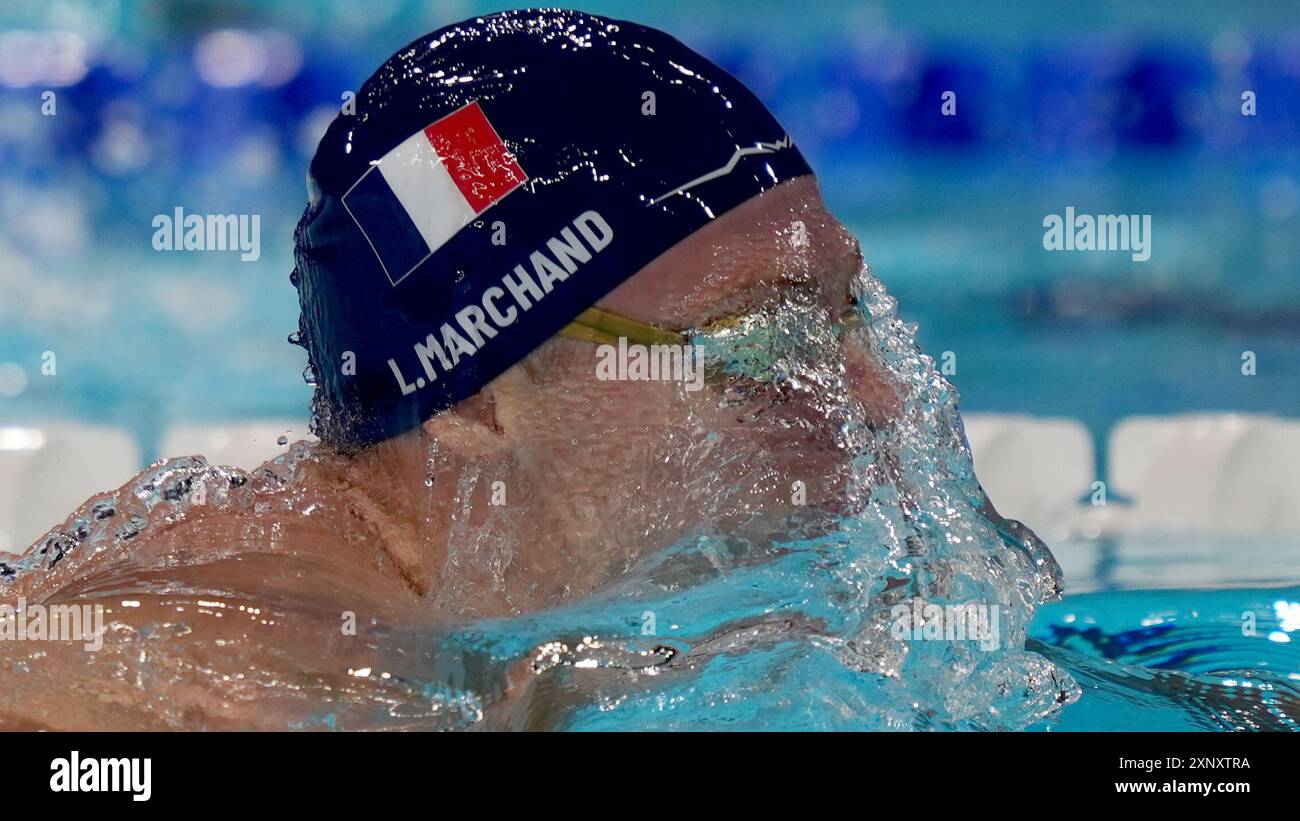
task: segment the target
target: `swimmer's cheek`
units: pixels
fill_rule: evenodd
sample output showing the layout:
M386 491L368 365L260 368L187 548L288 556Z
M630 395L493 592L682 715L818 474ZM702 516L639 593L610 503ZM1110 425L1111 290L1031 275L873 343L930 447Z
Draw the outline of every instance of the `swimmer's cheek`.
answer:
M898 396L885 372L881 370L869 353L856 345L848 345L845 352L847 375L855 395L863 404L872 424L881 427L889 425L897 420L901 412L901 405Z

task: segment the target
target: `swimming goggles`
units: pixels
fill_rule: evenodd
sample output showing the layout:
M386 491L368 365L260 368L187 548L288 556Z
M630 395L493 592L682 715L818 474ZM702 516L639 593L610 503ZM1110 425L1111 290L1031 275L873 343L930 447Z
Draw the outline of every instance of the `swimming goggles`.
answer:
M819 313L815 295L804 288L778 303L765 305L752 310L723 315L698 328L678 331L664 328L597 307L588 308L559 332L562 337L599 345L618 345L621 338L634 345L690 345L702 348L715 363L721 363L724 374L767 383L777 382L794 359L825 354L821 346L841 341L847 332L861 321L856 298L847 295L840 317L833 322L816 319Z

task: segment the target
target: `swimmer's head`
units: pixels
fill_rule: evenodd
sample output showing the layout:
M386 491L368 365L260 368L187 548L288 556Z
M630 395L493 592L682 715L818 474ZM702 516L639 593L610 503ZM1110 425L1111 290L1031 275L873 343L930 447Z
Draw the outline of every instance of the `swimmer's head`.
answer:
M318 434L329 443L353 448L391 439L474 397L607 296L633 316L652 323L668 322L662 289L687 286L662 273L628 280L756 196L796 182L811 186L810 170L785 129L741 83L679 42L653 29L567 10L503 12L442 29L402 49L370 78L332 124L318 147L308 179L310 202L296 233L296 282L302 304L301 335L317 385L313 408Z

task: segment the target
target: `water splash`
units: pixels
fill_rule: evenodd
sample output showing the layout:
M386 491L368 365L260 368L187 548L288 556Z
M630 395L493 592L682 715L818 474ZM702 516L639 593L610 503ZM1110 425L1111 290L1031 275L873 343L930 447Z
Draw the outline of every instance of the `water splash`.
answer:
M674 429L638 432L656 439L652 457L691 477L679 492L697 502L702 528L662 550L631 560L610 581L559 600L556 606L504 618L420 619L419 608L473 614L462 580L478 572L488 592L505 589L515 553L532 532L509 512L475 503L491 472L472 462L446 476L436 442L429 454L428 486L453 492L451 541L417 608L396 607L370 622L361 645L340 642L337 609L324 588L318 598L276 587L302 559L293 546L314 533L357 545L374 536L362 529L340 533L323 513L349 504L308 478L329 454L304 442L252 473L213 465L196 456L160 461L121 492L93 499L25 556L0 568L8 580L38 577L54 591L71 556L81 577L101 563L95 594L115 603L143 589L154 597L158 617L144 621L118 604L108 618L116 638L92 664L131 684L135 706L109 725L138 718L142 726L223 726L222 721L266 721L266 710L289 727L401 727L656 728L705 726L891 729L1007 729L1031 726L1077 698L1080 689L1066 672L1024 645L1034 610L1062 590L1060 571L1047 548L1028 530L995 514L974 478L952 388L919 349L884 288L864 265L853 286L859 320L846 328L786 292L730 343L743 349L745 368L733 369L716 403L746 410L745 425L767 436L734 442L690 418ZM825 432L844 461L835 502L764 519L752 488L778 485L784 470L754 441L808 441ZM133 547L234 512L228 544L204 560L240 562L256 573L257 597L199 583L142 583L149 570L186 559L182 549L132 553ZM898 632L898 609L918 599L937 604L977 603L997 608L998 642L992 650L965 640L922 640ZM889 376L895 408L884 421L856 402L842 346L858 346ZM648 478L620 499L648 539L668 528L645 498L656 490ZM23 652L5 661L12 670L31 670L41 660Z
M1067 672L1023 646L1036 606L1060 596L1062 575L1046 546L1024 526L996 515L974 478L956 407L956 393L915 345L913 328L898 319L895 303L865 266L854 285L863 321L854 333L894 378L900 414L891 424L873 424L847 399L846 375L829 353L831 330L795 299L767 312L759 333L723 342L741 351L739 373L772 373L773 391L810 390L838 433L838 446L855 454L848 497L852 511L829 528L819 520L789 519L787 535L763 543L717 532L696 536L645 562L599 595L541 615L477 625L458 639L493 658L513 658L531 650L538 704L516 709L506 726L610 728L722 727L832 729L1013 729L1031 725L1076 699L1080 691ZM898 635L896 608L920 597L928 602L998 604L1002 642L991 652L972 641L920 641Z

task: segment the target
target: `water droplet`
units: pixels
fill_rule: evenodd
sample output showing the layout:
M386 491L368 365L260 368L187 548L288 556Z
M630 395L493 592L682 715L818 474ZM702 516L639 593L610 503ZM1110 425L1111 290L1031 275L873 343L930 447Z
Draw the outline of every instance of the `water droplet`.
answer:
M119 540L125 541L133 538L141 532L147 524L147 520L143 517L138 515L132 515L124 526L118 531L117 535Z

